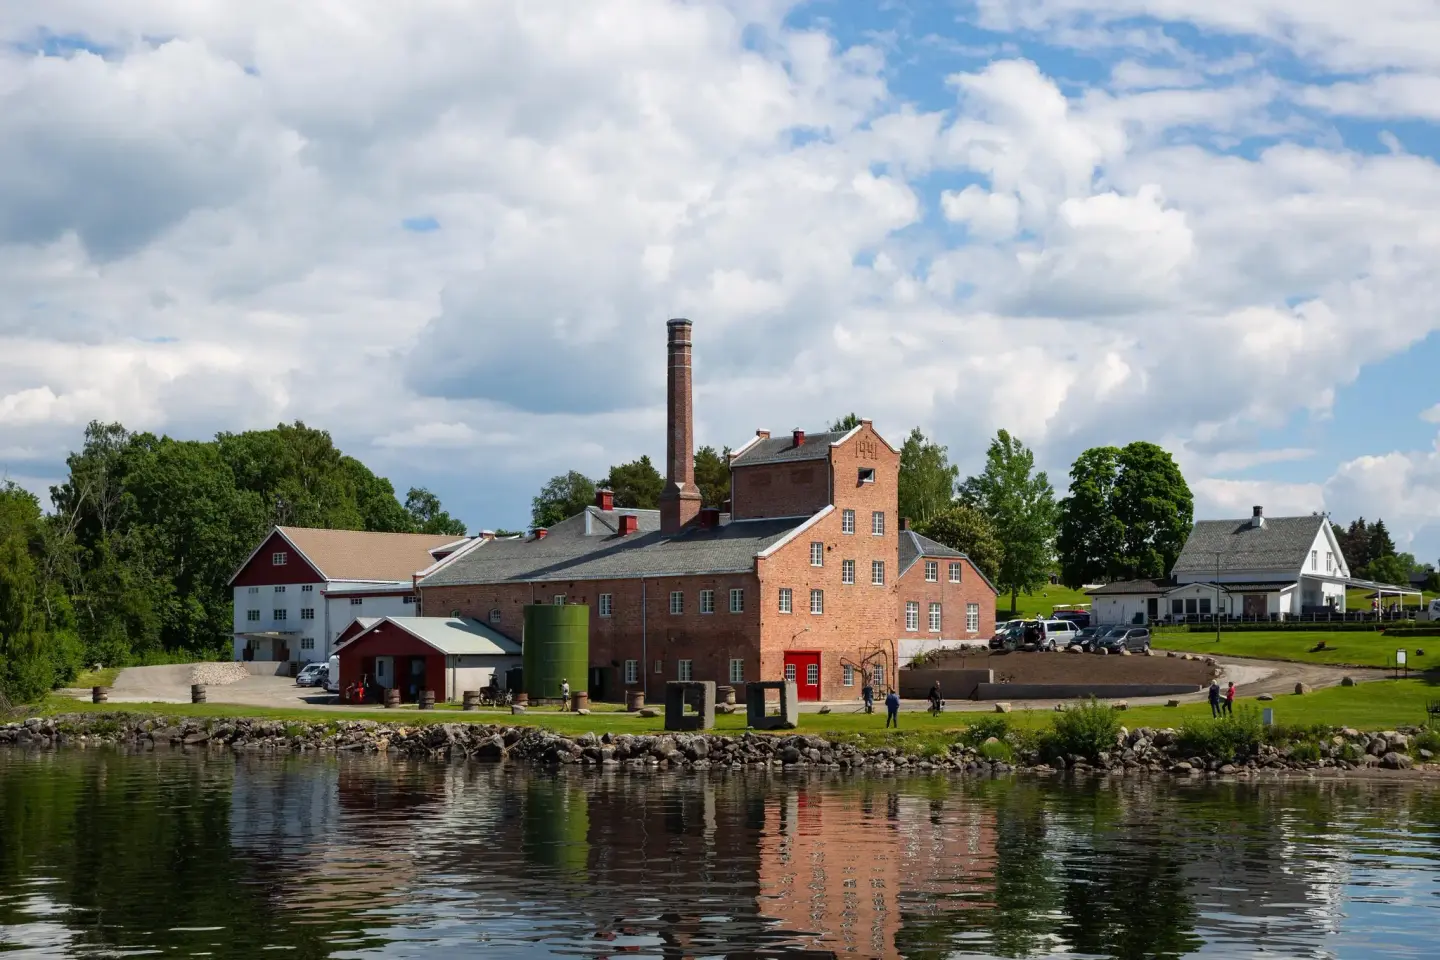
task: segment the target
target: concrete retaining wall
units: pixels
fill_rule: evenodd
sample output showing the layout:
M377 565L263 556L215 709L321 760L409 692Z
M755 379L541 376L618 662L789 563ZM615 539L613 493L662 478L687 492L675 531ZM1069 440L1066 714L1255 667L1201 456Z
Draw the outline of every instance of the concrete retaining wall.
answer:
M272 676L291 676L290 661L235 661L236 665L242 667L248 675L265 677Z
M980 683L977 690L977 700L1057 700L1095 697L1101 699L1117 699L1162 696L1194 693L1201 688L1196 685L1171 684L1047 684L1002 683Z
M995 671L988 669L918 669L899 671L899 692L903 699L926 699L933 684L939 680L942 696L946 700L974 699L978 687L982 685L993 685Z

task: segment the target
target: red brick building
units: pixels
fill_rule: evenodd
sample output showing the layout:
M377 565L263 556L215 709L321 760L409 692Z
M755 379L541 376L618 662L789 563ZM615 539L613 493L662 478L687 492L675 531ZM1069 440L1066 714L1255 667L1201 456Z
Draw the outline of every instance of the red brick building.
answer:
M750 680L794 678L802 699L838 700L859 697L863 669L873 669L880 691L891 685L902 645L990 634L996 593L964 556L905 530L897 511L898 452L865 421L851 431L808 434L798 430L778 438L762 431L731 456L731 499L728 512L702 507L694 481L690 322L674 319L668 324L667 479L659 510L616 509L608 492L600 491L595 505L551 528L518 540L476 540L430 569L418 584L424 616L474 616L506 636L521 639L524 605L539 602L585 603L591 607L589 692L594 699L616 700L633 688L658 696L667 680L694 678L738 685ZM906 631L905 603L920 602L925 620L916 631ZM926 558L937 561L943 581L925 581ZM940 629L930 631L931 603L939 604ZM979 604L969 631L965 610ZM952 563L960 563L959 581L950 581Z

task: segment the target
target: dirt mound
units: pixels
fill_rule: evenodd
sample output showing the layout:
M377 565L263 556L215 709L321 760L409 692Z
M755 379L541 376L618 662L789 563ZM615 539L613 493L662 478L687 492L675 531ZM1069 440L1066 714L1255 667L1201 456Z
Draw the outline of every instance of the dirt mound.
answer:
M958 651L941 656L927 666L926 670L964 669L993 670L996 683L1053 684L1093 683L1099 684L1209 684L1212 667L1202 661L1177 658L1086 654L1072 654L1063 652L967 651L963 656Z

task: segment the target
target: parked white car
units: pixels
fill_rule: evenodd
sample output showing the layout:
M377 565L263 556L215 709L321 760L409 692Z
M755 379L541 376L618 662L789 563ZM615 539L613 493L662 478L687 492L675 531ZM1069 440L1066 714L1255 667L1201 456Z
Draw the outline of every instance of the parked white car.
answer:
M1428 605L1422 614L1420 618L1430 621L1440 621L1440 598L1430 600Z

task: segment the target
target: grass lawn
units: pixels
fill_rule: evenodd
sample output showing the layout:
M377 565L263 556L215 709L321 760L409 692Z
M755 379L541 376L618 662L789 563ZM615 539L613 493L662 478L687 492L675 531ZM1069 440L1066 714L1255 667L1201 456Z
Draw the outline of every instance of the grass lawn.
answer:
M1361 683L1354 687L1333 687L1302 695L1277 695L1272 702L1260 702L1249 696L1237 699L1237 707L1272 708L1276 725L1303 726L1320 724L1374 731L1405 725L1421 725L1427 721L1426 706L1430 701L1440 701L1440 680L1412 679L1386 680ZM1186 719L1210 717L1209 703L1200 702L1175 708L1159 707L1137 707L1124 712L1124 723L1133 729L1138 726L1177 726Z
M1367 589L1351 589L1346 592L1346 606L1349 611L1370 611L1372 601L1367 595L1374 592ZM1423 602L1412 595L1403 598L1406 609L1414 612L1426 605L1440 594L1433 591L1423 591ZM1397 598L1393 596L1386 599L1387 605L1393 603Z
M1282 631L1222 632L1218 643L1212 633L1192 633L1186 629L1155 632L1152 643L1156 649L1268 659L1292 660L1310 663L1387 667L1393 664L1396 649L1407 649L1411 670L1440 665L1440 638L1388 638L1377 632ZM1322 640L1327 649L1311 651ZM1416 649L1426 649L1426 656L1417 656Z
M1091 598L1081 590L1072 590L1060 585L1050 585L1033 594L1020 594L1017 600L1017 612L1012 614L1010 610L1010 596L1006 594L997 597L997 622L1017 618L1031 618L1043 614L1047 616L1052 614L1056 605L1063 604L1082 604L1091 602Z

